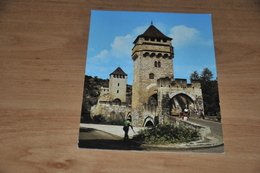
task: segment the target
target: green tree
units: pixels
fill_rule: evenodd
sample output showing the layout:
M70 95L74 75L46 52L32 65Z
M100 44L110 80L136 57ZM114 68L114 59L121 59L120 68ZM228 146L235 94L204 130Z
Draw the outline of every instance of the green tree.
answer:
M196 71L194 71L190 76L190 80L192 81L196 81L200 80L199 73Z
M204 68L200 76L200 80L203 81L209 81L213 78L213 74L208 68Z
M213 78L213 74L208 68L204 68L200 75L199 76L197 71L194 71L190 76L191 81L193 80L197 80L201 83L201 87L202 91L204 108L204 113L207 115L216 115L219 111L220 113L219 99L218 88L218 84L217 80L212 80Z

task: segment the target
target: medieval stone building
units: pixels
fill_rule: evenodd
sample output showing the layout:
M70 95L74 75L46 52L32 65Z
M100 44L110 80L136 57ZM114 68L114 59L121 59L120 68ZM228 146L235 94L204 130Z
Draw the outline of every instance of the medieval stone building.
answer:
M175 79L173 65L174 49L171 43L172 38L166 36L153 25L151 25L148 29L134 40L134 46L132 50L132 58L134 62L132 93L131 98L127 98L126 87L126 81L127 75L120 67L110 74L109 88L102 87L98 104L92 107L91 116L101 114L108 117L120 117L125 118L130 115L134 126L146 126L155 124L155 119L160 123L165 123L164 115L178 115L184 108L189 109L190 114L197 110L203 110L203 106L202 93L200 83L193 81L189 84L188 84L186 79Z

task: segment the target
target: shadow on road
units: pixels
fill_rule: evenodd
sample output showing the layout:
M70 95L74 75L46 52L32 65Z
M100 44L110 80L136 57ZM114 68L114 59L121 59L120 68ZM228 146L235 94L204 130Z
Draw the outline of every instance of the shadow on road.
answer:
M96 130L92 128L80 128L79 132L91 132Z
M99 149L104 149L123 150L143 150L143 148L138 143L131 141L133 140L124 141L119 137L108 133L91 128L80 128L79 133L79 140L78 147L80 148Z
M144 149L140 147L140 144L138 144L130 140L128 141L118 140L100 139L95 139L91 140L79 140L78 146L80 147L78 148L82 148L99 149L105 149L122 150L142 150Z

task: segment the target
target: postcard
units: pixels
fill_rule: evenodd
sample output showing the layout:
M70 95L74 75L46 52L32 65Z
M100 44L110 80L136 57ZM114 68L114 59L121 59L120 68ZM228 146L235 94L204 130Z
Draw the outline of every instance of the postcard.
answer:
M214 49L214 43L212 22L210 14L194 14L172 13L113 11L106 11L92 10L91 14L88 47L86 57L86 65L84 89L83 94L78 147L82 149L118 150L133 151L160 152L206 153L224 153L224 146L218 88L216 61Z

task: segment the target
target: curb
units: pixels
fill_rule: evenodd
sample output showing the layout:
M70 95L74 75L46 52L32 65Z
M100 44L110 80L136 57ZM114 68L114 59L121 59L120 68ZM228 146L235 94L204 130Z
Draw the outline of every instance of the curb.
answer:
M213 138L219 140L219 139L212 137L206 137L206 140L202 141L203 140L194 141L188 142L190 143L173 144L164 145L146 144L139 141L132 140L130 141L136 143L140 145L140 147L149 148L153 148L170 149L176 149L180 150L195 149L212 148L222 146L224 146L224 143L221 141L219 141L214 144L214 143L210 143L208 140L211 140L211 142ZM198 144L196 145L192 145L192 143ZM210 138L212 139L207 139Z
M173 149L184 150L195 149L212 148L222 146L224 146L224 143L223 142L219 144L208 144L192 146L193 145L188 145L189 143L174 144L164 145L158 145L148 144L144 144L138 141L132 141L137 143L140 144L140 147L153 148L169 149ZM196 142L198 141L194 141L192 142ZM201 142L200 140L199 142Z

